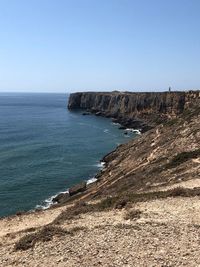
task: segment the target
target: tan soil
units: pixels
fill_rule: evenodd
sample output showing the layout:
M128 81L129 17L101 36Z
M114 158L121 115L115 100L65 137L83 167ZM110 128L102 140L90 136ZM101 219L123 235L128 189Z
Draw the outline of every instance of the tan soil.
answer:
M125 220L124 217L126 210L114 210L107 212L101 212L91 213L83 215L78 219L65 222L62 226L66 229L70 229L76 226L85 226L83 230L76 232L74 236L64 235L60 237L56 237L51 241L36 244L35 248L24 251L13 252L14 243L25 233L18 233L14 235L5 236L0 238L0 266L41 266L85 267L102 266L167 266L200 266L199 244L200 240L200 197L188 198L181 198L179 197L140 203L129 208L142 210L141 218L133 220ZM40 223L46 223L54 219L56 210L51 211L47 211L40 214ZM33 215L21 216L21 223L28 219L35 222L35 226L38 219L37 215ZM22 229L23 223L20 227L18 224L16 230ZM17 218L12 218L11 223L15 223ZM0 226L5 222L1 221Z
M61 208L53 209L49 209L44 211L38 212L17 216L7 217L3 219L0 220L0 237L1 237L14 232L18 232L30 228L35 227L39 227L52 222L65 208L63 207Z
M61 222L60 227L69 230L78 226L85 227L76 231L73 235L65 233L61 236L54 236L51 241L36 243L36 246L25 251L15 251L14 247L20 238L32 233L30 228L39 228L52 222L67 206L59 207L41 212L10 217L0 220L0 267L18 266L27 267L44 267L48 266L71 267L91 267L95 266L112 267L133 267L137 266L152 267L178 267L182 266L195 267L200 266L200 197L179 197L160 199L129 205L129 212L125 209L82 214L78 218ZM105 158L107 165L101 174L98 182L81 195L74 201L85 200L90 202L97 201L103 197L150 191L168 190L177 187L191 188L200 187L200 158L196 156L182 160L173 167L169 167L169 163L173 162L174 156L179 155L184 152L199 151L200 147L200 115L195 113L171 125L160 125L156 128L146 133L139 138L119 147ZM132 210L141 210L141 215L127 221L125 215Z

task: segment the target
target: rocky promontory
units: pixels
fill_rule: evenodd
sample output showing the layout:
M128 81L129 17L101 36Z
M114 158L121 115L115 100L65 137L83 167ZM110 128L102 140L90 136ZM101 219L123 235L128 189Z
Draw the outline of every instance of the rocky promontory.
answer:
M69 189L69 195L60 195L57 200L58 204L47 210L24 214L20 214L0 220L0 266L36 266L83 267L94 266L115 267L150 266L182 266L195 267L200 265L199 244L200 226L200 99L199 91L190 92L156 93L79 93L70 95L69 109L79 108L105 116L123 119L129 119L130 123L136 119L151 126L150 130L125 144L120 145L102 159L106 163L101 172L96 175L97 181L87 187L84 182ZM107 99L104 106L102 98ZM124 99L128 99L127 103L123 105Z
M115 91L113 92L83 92L70 94L68 105L68 109L83 109L91 112L97 115L108 117L112 117L114 121L119 123L126 127L131 127L137 129L142 129L143 132L153 127L158 123L175 117L179 115L196 102L198 102L200 98L200 91L176 92L149 92L145 93L121 92Z

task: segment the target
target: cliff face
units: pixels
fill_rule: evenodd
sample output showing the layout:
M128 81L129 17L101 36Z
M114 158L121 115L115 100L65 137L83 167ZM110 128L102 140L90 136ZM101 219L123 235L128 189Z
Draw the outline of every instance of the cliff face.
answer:
M149 125L153 124L160 119L164 119L168 118L175 117L183 112L187 108L195 103L200 103L200 91L191 91L189 92L168 92L146 93L112 92L91 92L75 93L71 94L69 99L68 106L69 109L86 109L98 115L115 118L122 124L126 126L136 127L137 128L141 126Z
M83 192L79 186L74 186L70 197L63 193L67 197L64 201L51 209L32 213L20 214L0 220L0 266L4 267L11 266L56 266L60 267L67 266L85 267L92 266L100 267L121 266L200 266L199 247L200 225L200 118L199 92L195 93L189 93L173 95L179 99L184 98L184 102L173 102L170 110L168 105L167 115L174 113L177 117L167 121L165 120L154 128L125 144L120 145L112 152L107 155L102 159L105 163L104 168L96 175L97 181L87 186ZM74 108L80 108L88 94L71 96L71 102ZM153 106L149 115L153 114L153 110L160 115L160 110ZM89 106L89 101L84 108L93 110L93 103ZM109 117L110 112L106 107Z
M98 180L95 190L91 190L94 197L127 195L136 192L140 192L144 190L154 190L158 187L184 183L189 181L192 185L198 186L200 174L200 103L199 92L191 93L173 93L173 105L168 110L168 114L180 115L170 120L164 120L155 127L139 137L119 146L112 152L105 156L102 160L105 164L105 168L96 176ZM180 99L184 99L184 105L180 107L182 103ZM175 104L175 97L180 102ZM169 94L158 94L162 97ZM157 113L161 112L152 106ZM156 94L150 94L149 97L155 96Z

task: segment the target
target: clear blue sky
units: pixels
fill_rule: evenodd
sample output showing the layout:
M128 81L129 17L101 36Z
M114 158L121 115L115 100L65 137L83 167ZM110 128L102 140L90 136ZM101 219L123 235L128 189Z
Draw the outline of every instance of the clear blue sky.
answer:
M93 90L165 90L170 86L174 89L200 89L200 0L194 0L0 0L0 91L34 91L59 92Z

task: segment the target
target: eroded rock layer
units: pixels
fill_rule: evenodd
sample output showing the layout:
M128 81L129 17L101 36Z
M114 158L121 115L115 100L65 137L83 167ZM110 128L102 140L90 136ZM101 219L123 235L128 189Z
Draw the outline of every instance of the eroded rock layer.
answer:
M200 98L200 91L178 92L156 92L140 93L120 92L117 91L113 92L89 92L75 93L71 94L69 99L68 106L69 109L85 109L89 111L98 115L115 118L117 123L118 122L125 126L129 127L140 128L144 131L148 130L149 126L153 126L159 122L166 119L170 118L175 117L180 114L186 109L195 103L199 102Z
M97 181L86 188L84 183L78 185L71 188L68 194L60 194L55 201L59 203L50 209L33 213L21 214L0 220L0 266L44 266L75 267L102 266L106 267L117 266L189 266L193 267L200 266L199 245L200 225L200 113L199 92L180 93L180 99L184 98L184 104L180 110L177 103L173 102L171 112L168 105L167 115L175 114L172 120L164 120L157 126L125 144L120 145L112 152L107 155L102 159L105 163L103 169L96 175ZM78 108L82 106L80 102L72 106ZM157 115L162 112L152 107ZM76 102L78 98L70 96L70 99ZM88 109L93 110L92 106Z

